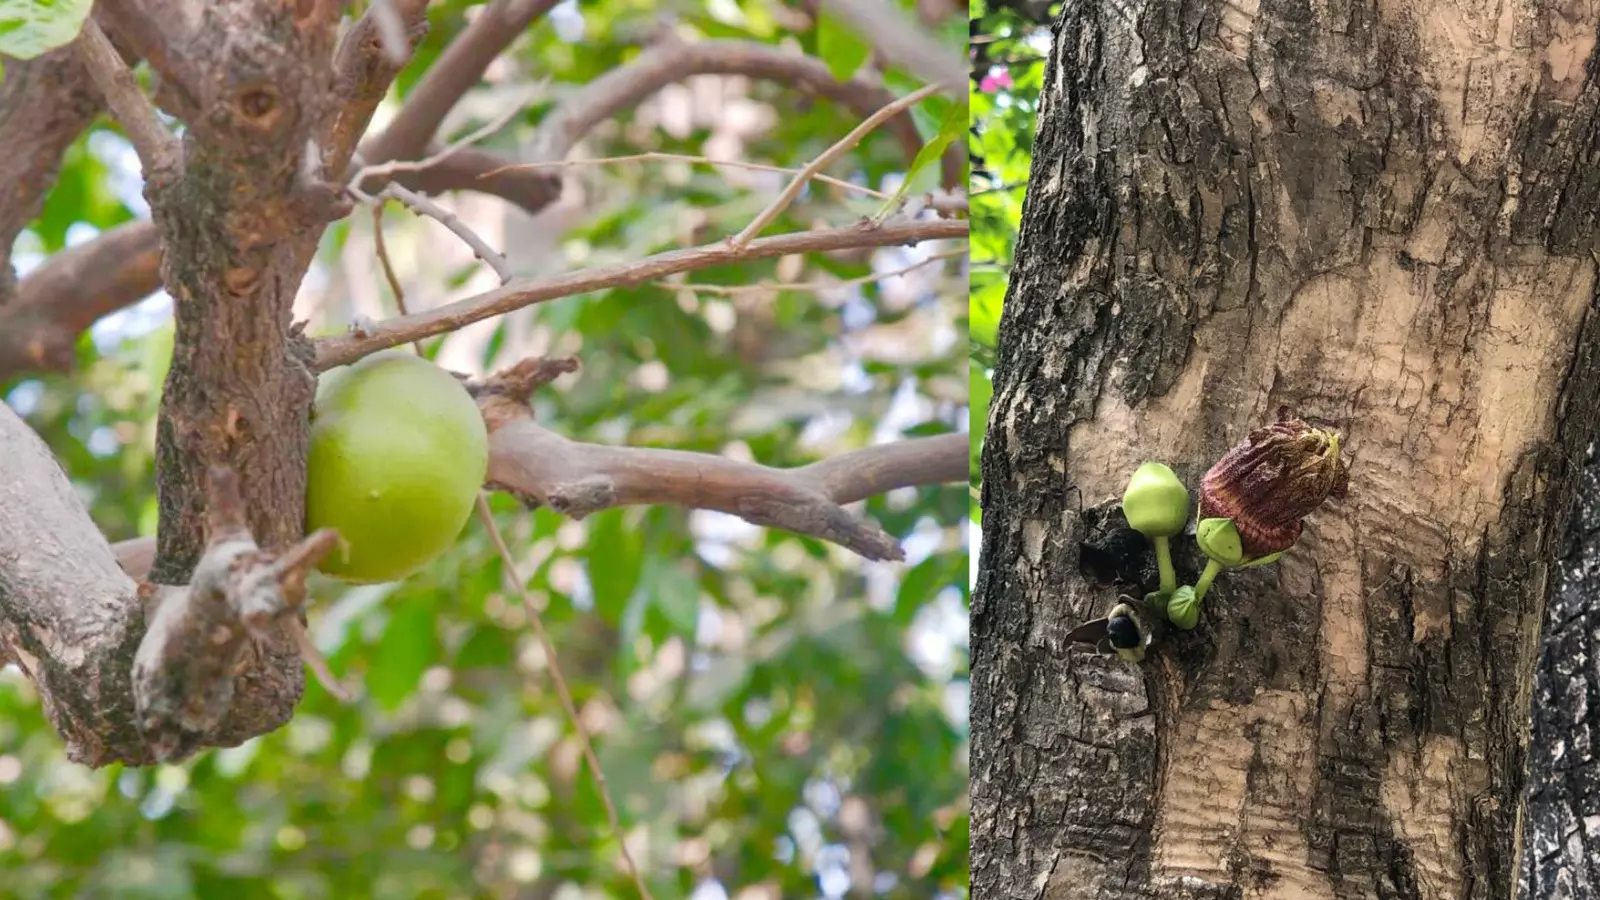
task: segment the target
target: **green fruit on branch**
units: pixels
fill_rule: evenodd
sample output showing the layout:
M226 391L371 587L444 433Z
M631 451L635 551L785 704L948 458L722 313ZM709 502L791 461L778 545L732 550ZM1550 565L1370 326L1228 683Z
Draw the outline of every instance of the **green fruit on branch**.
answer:
M466 523L487 471L489 439L477 404L454 376L421 357L399 351L383 351L321 375L313 415L307 477L306 532L329 527L339 532L344 544L326 557L318 568L335 578L356 583L395 581L413 573L451 547Z

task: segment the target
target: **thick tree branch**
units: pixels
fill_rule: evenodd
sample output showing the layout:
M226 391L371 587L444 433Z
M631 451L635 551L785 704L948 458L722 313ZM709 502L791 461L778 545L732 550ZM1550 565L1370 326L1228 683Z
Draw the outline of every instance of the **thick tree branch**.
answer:
M368 165L396 159L412 159L422 156L445 117L467 91L479 83L490 64L535 21L555 6L555 0L493 0L450 44L407 97L403 107L383 133L362 144L361 154Z
M0 646L6 647L38 689L46 715L64 742L69 759L91 765L144 757L143 743L132 720L131 664L144 626L135 582L122 572L85 507L47 446L6 404L0 405L0 533Z
M159 77L160 85L156 92L156 101L174 115L186 120L198 112L198 107L192 89L196 76L188 61L201 11L199 3L192 0L102 0L96 12L106 30L129 46L136 55L145 60Z
M141 92L133 76L94 18L85 20L82 32L72 45L77 57L106 99L107 104L128 135L144 167L146 180L169 175L181 159L178 141L160 120L152 103Z
M674 274L736 261L853 248L911 244L929 240L964 238L968 235L968 221L935 219L807 231L754 240L743 248L732 248L726 241L665 253L635 261L566 273L546 279L514 281L498 289L423 312L384 321L360 334L346 334L317 340L316 366L319 371L348 363L385 348L459 329L465 325L541 302L607 288L652 281Z
M147 297L159 284L160 244L156 230L150 222L130 222L107 231L98 238L54 254L22 280L11 303L0 305L0 382L25 370L65 371L72 366L77 336L101 317Z
M197 605L216 587L195 575L207 555L207 474L218 465L237 473L250 534L268 552L282 552L298 542L303 530L308 421L316 381L308 366L309 343L290 329L291 307L329 213L327 186L316 179L325 164L317 129L331 120L334 46L339 5L323 0L295 5L261 0L230 0L205 4L200 32L228 37L227 41L196 41L187 60L197 74L192 88L204 113L187 122L182 173L172 184L145 186L162 244L162 279L175 302L175 345L157 422L156 479L160 506L157 553L148 578L160 586L194 585ZM253 653L238 656L239 669L173 654L142 654L141 717L161 753L181 753L198 742L224 746L276 728L291 716L304 687L304 670L293 632L275 626L254 631ZM234 713L206 734L221 686L196 684L201 663L236 676L228 690ZM188 707L167 690L190 692L200 707ZM179 629L153 631L152 641L166 640ZM154 671L157 659L167 660L171 672Z
M666 504L731 513L759 526L780 528L838 543L872 560L903 560L903 549L878 526L847 511L841 505L900 487L965 481L969 443L963 434L917 439L858 450L824 462L787 470L706 454L666 449L604 446L570 440L535 423L526 399L530 389L576 367L575 361L529 359L493 376L476 391L490 434L489 484L574 518L623 505Z
M0 313L4 312L13 295L15 276L9 261L15 238L39 213L50 186L55 182L64 152L102 108L102 97L69 46L29 60L6 59L4 78L0 80L0 133L6 141L5 153L0 153L0 185L4 185L4 202L0 202ZM9 333L0 327L0 335Z
M379 18L392 12L403 20L413 49L426 30L426 0L389 0L387 12L371 8L351 27L338 46L334 63L335 90L341 102L334 106L320 131L318 144L326 150L326 162L331 171L343 171L351 158L375 111L405 62L394 62L385 51Z

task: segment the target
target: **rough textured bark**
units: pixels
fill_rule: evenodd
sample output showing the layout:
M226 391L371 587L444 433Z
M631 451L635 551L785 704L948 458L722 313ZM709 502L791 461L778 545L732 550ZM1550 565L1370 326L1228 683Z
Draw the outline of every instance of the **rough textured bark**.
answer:
M1070 3L1063 11L1047 76L1029 195L1001 335L984 466L984 543L973 609L973 895L980 898L1507 897L1518 882L1529 709L1545 601L1583 453L1596 427L1600 325L1596 304L1596 9L1538 4L1155 1ZM1120 527L1115 499L1140 460L1166 460L1193 489L1207 466L1281 405L1342 433L1353 464L1348 500L1321 509L1280 564L1224 575L1210 593L1199 629L1176 637L1138 668L1064 647L1065 633L1127 593L1154 589L1154 560L1139 536ZM1179 554L1180 577L1196 577L1193 553Z
M1544 644L1536 678L1528 784L1522 896L1532 899L1600 897L1600 736L1600 672L1594 663L1600 656L1600 613L1592 600L1600 594L1600 457L1592 443L1546 614Z
M74 760L96 764L119 758L144 759L143 742L135 723L131 678L134 658L143 632L143 616L134 581L124 574L52 452L10 408L0 402L0 557L0 657L7 647L39 691L46 712Z

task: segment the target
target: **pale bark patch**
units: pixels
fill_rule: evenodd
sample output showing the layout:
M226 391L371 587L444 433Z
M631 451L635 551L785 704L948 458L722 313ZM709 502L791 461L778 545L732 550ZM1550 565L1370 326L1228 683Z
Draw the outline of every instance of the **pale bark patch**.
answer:
M1335 895L1327 875L1308 866L1308 848L1299 823L1311 802L1316 757L1309 707L1304 696L1289 691L1263 691L1246 707L1217 702L1184 718L1170 742L1154 854L1157 875L1153 882L1175 887L1190 878L1217 885L1234 884L1240 867L1263 869L1272 875L1247 889L1244 896L1253 900L1331 900Z
M1421 900L1442 900L1461 896L1463 861L1455 833L1456 809L1469 803L1488 788L1488 771L1484 761L1466 758L1460 740L1452 736L1434 734L1425 736L1420 749L1402 750L1391 754L1381 782L1381 798L1396 833L1412 852Z

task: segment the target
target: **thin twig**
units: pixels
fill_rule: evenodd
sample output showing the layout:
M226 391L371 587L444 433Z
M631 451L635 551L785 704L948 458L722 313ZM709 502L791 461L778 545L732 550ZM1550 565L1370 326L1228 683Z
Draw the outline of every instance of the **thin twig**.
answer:
M152 103L140 90L131 72L92 16L85 20L83 30L74 44L75 53L105 97L109 108L126 132L142 163L147 178L159 171L170 168L178 160L179 146L176 138L161 122Z
M838 281L778 282L765 282L747 285L722 285L686 282L671 284L675 288L690 289L708 293L731 296L775 290L806 291L831 290L880 281L903 275L934 263L967 255L968 250L964 248L935 254L925 259L892 271L880 272Z
M332 671L326 659L311 640L304 626L297 617L290 615L280 620L284 628L292 638L304 661L322 687L339 702L347 704L353 702L354 698L350 691L342 685Z
M571 692L557 661L556 650L544 626L538 609L527 589L526 580L520 572L490 510L486 493L480 492L477 501L477 511L504 562L504 574L518 591L550 668L551 676L560 701L580 740L584 756L593 775L604 805L611 829L639 893L644 900L654 899L628 846L608 784L589 735L582 722Z
M745 247L786 209L802 191L805 185L816 173L852 148L877 127L938 90L939 85L930 85L902 97L876 111L845 136L804 167L775 199L764 209L737 235L730 239L729 244L736 248Z
M800 174L801 170L770 165L732 160L724 160L692 155L660 152L647 152L620 156L592 158L576 158L557 161L514 164L506 165L483 174L479 178L488 178L502 172L517 170L533 170L605 165L646 161L673 161L787 174L792 176ZM862 193L879 200L889 200L891 195L871 188L822 174L814 174L814 179L839 188Z
M971 192L968 196L974 198L980 196L997 193L1005 192L1027 187L1028 182L1024 181L990 187Z
M345 334L318 339L316 367L321 372L385 348L455 330L472 323L541 302L603 289L661 280L667 276L733 262L795 254L908 244L931 240L968 238L969 221L960 219L928 219L805 231L755 240L743 248L732 248L726 240L626 262L565 273L541 280L525 279L463 300L377 324L364 335Z
M502 286L511 281L514 276L504 255L490 247L484 239L452 213L426 197L391 181L380 194L398 200L419 214L435 219L463 240L473 251L476 256L492 268L500 278Z
M398 311L402 316L409 315L404 293L386 250L382 224L384 206L380 203L372 204L375 250L379 262L393 293ZM419 356L425 355L421 340L413 341L413 347Z

